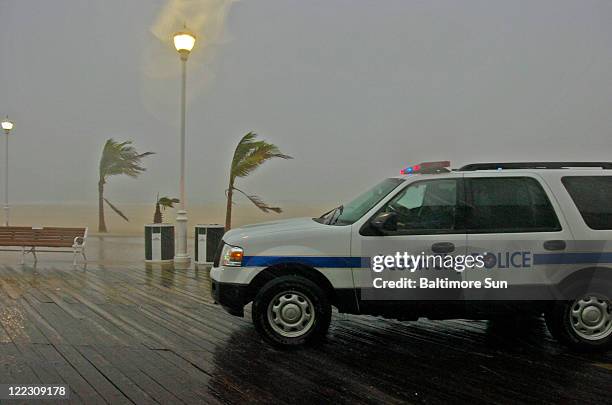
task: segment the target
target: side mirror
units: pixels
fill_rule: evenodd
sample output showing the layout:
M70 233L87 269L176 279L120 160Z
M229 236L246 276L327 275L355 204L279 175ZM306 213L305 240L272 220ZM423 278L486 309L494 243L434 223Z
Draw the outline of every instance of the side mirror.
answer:
M397 231L397 213L393 212L380 212L370 221L370 225L375 229L383 233L390 231Z

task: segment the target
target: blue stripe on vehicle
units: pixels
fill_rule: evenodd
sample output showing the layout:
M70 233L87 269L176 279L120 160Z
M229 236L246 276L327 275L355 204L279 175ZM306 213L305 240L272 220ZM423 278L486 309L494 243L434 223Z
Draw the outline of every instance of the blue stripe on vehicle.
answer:
M243 266L248 267L263 267L283 263L296 263L321 268L370 268L370 257L354 257L300 256L244 256L243 261ZM608 264L612 263L612 252L586 252L584 253L546 253L534 254L533 259L533 265L572 264Z
M357 268L362 267L362 258L360 257L328 257L306 256L244 256L243 261L243 266L251 266L258 267L269 266L281 263L297 263L322 268ZM367 260L365 267L369 267L369 258L363 258L363 259Z
M586 253L561 253L539 254L534 254L534 265L559 264L582 264L593 263L591 264L600 263L612 263L612 253L608 252L588 252Z

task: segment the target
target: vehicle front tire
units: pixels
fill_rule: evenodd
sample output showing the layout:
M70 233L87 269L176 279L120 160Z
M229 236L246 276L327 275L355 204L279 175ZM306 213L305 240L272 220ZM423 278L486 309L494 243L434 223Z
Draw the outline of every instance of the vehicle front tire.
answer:
M289 275L274 279L263 286L254 299L252 309L252 320L257 331L270 343L279 347L293 347L317 342L323 339L327 332L331 321L331 307L328 296L323 289L310 280L300 276Z
M595 291L584 294L581 298L569 301L556 301L546 315L546 322L551 335L562 343L574 350L583 352L594 351L601 351L612 349L612 303L609 284L604 282L605 288L599 288Z

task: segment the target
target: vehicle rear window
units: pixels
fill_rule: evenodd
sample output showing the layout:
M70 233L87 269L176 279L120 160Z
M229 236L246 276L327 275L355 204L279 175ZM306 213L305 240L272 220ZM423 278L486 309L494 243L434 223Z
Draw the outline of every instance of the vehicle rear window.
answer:
M569 176L562 178L562 182L573 200L586 224L592 229L599 230L612 230L612 176Z
M472 178L468 180L469 199L466 215L466 223L469 233L497 233L520 232L548 232L561 230L557 216L544 190L537 180L529 177L496 177L494 178Z

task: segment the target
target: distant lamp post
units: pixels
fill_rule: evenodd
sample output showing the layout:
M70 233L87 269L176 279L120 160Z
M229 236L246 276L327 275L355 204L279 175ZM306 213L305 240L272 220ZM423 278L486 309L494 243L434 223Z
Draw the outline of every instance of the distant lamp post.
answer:
M195 35L186 30L175 33L173 38L175 47L180 56L182 68L181 97L181 115L180 138L180 201L176 219L177 235L177 250L174 259L174 263L186 265L190 263L190 258L187 252L187 221L188 221L186 209L185 184L185 128L186 94L186 62L195 44Z
M14 128L14 123L8 119L8 115L1 123L1 126L4 131L6 135L5 146L5 188L4 192L5 202L4 206L5 216L5 226L9 226L9 215L10 207L9 209L8 188L9 156L9 132Z

